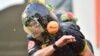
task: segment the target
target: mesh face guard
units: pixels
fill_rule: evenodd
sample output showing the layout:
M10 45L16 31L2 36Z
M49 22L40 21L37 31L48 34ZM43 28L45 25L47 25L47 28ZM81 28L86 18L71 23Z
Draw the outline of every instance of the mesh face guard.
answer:
M27 15L26 19L28 20L25 20L25 26L27 26L31 25L31 23L34 25L38 25L36 26L40 25L44 28L46 28L48 23L48 22L53 21L55 20L51 17L49 10L48 12L48 10L44 5L37 3L32 3L34 4L30 4L26 9L25 12Z

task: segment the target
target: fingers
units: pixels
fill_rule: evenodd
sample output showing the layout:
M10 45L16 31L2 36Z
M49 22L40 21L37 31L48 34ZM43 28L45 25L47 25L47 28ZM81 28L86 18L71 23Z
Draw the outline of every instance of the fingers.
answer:
M68 38L73 38L71 39L76 38L74 36L70 35L65 35L61 37Z
M75 42L77 40L75 38L71 40Z
M69 40L70 39L72 41L76 41L74 36L70 35L64 35L62 38Z
M70 35L65 35L61 38L64 40L61 40L65 43L69 43L74 42L76 41L75 37L74 37Z
M74 37L70 35L66 35L62 36L59 40L55 42L56 45L60 47L61 46L63 46L69 43L76 42L76 41L75 37Z
M69 37L70 42L75 42L76 41L75 37L74 37L70 35L66 37Z
M69 43L77 41L76 40L72 38L73 39L70 39L66 40L66 43Z

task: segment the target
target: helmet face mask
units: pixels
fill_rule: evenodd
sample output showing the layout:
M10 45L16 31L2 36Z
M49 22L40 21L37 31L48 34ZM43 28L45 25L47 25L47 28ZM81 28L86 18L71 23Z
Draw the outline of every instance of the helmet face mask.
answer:
M25 26L38 25L36 26L40 25L44 28L46 28L48 22L52 21L54 20L50 18L53 18L48 15L44 16L41 16L41 15L37 13L31 17L28 18L25 24Z
M46 28L48 23L51 21L53 21L53 18L48 15L42 16L40 14L36 14L37 20L41 25L44 29Z
M27 16L23 18L24 23L23 24L27 27L31 28L31 30L32 34L36 35L42 32L47 30L47 24L51 21L55 21L55 20L51 15L49 9L48 11L48 7L47 9L46 6L38 3L35 3L31 4L27 7L26 8L24 12L26 15Z
M43 31L46 31L47 25L48 22L53 21L49 15L43 16L41 16L41 15L37 13L31 17L28 18L25 25L27 26L25 27L29 27L30 30L34 36L35 37L39 36Z
M38 3L34 3L32 4L31 4L27 7L26 8L24 12L27 14L27 15L26 19L27 18L25 26L26 24L26 26L30 25L31 20L32 21L35 21L39 23L43 28L47 28L46 27L48 23L48 22L56 20L52 18L54 17L52 17L50 12L46 6L42 4Z
M33 26L31 25L38 26L40 25L38 21L37 22L38 17L34 16L28 18L26 26L27 25L28 26Z

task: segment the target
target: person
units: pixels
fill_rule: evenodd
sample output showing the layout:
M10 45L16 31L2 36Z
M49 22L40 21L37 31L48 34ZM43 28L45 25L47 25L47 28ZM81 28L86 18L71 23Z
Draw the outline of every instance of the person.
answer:
M80 32L76 26L76 25L70 22L64 22L66 23L61 22L63 23L58 22L53 13L53 16L49 11L47 7L42 4L38 3L33 3L31 4L27 7L26 8L23 14L22 21L25 32L28 33L28 38L29 42L28 47L29 56L93 56L92 52L89 49L85 40L80 37L85 37L81 35Z
M79 25L77 23L78 19L77 18L74 14L73 12L69 12L68 10L68 12L62 11L56 14L59 18L58 17L59 21L64 22L71 22L77 25L77 28L80 30L81 29ZM94 53L93 47L90 41L85 38L81 38L84 39L85 39L87 43L87 44L94 55Z

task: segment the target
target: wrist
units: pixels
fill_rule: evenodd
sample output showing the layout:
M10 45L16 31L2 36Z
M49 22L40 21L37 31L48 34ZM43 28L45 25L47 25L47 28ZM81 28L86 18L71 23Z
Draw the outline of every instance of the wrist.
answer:
M62 44L58 41L56 41L55 44L57 47L62 47Z
M52 45L54 49L59 49L61 47L58 47L55 43L53 44Z

